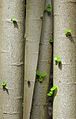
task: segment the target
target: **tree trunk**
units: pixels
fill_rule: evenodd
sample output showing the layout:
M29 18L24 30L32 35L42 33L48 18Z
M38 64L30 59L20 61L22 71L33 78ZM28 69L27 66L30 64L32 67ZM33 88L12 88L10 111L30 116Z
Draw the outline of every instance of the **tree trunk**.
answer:
M25 48L25 71L24 82L25 80L24 85L24 105L23 118L26 119L30 119L30 115L32 103L32 100L34 88L35 81L36 71L38 59L39 47L40 37L42 22L41 16L43 15L44 1L45 0L27 0L26 3L26 31L25 35L26 39Z
M23 93L23 58L24 40L23 36L24 32L24 1L22 0L0 0L0 83L3 84L1 83L5 82L6 86L2 86L1 84L0 91L0 119L22 119L22 109L23 95L22 91ZM7 81L7 85L6 83Z
M39 59L38 64L38 68L37 70L41 72L46 72L47 74L46 78L45 78L41 84L38 80L37 78L36 81L34 95L33 105L32 108L31 119L48 119L48 115L47 108L48 107L47 96L49 83L50 69L51 60L52 58L51 59L52 51L52 47L50 43L49 42L50 39L52 39L52 14L47 15L49 14L46 11L44 14L43 20L43 24L41 37L40 46ZM45 8L47 8L47 7L49 3L51 7L51 2L50 0L46 0Z
M54 61L54 84L58 86L59 88L55 97L53 106L54 108L53 113L54 119L76 119L76 0L58 0L60 1L56 0L54 2L54 57L58 56L61 57L62 67L59 67L57 64L56 66ZM66 29L71 29L72 31L73 32L69 35L68 36L65 32Z

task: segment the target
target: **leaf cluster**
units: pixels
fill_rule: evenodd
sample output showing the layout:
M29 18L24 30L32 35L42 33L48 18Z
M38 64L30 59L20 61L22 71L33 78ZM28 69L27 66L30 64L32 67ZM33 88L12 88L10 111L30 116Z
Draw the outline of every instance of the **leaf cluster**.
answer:
M5 82L4 80L1 84L2 88L4 89L8 89L7 84L6 80Z
M48 13L48 15L50 15L52 11L52 5L50 4L49 3L44 11Z
M57 66L58 63L58 65L61 64L61 57L60 56L56 56L54 59L54 60Z
M44 79L47 75L47 73L46 72L42 72L38 70L36 73L36 79L38 79L40 83L42 83Z
M58 86L54 85L50 90L48 94L47 94L49 97L53 95L55 91L59 90L58 89Z
M66 37L67 37L71 36L72 32L72 30L70 29L65 29L64 34L65 32Z
M17 19L14 17L12 17L11 20L14 24L17 24Z

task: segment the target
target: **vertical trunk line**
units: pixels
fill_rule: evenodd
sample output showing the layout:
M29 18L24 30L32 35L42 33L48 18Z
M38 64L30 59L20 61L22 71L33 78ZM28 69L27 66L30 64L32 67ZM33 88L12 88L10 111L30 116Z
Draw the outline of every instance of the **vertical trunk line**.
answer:
M57 94L54 99L53 107L53 118L56 119L65 119L63 118L71 119L75 119L76 117L76 84L75 86L76 78L76 44L76 38L75 40L76 34L76 5L74 0L74 2L69 0L63 0L65 1L58 0L60 1L55 0L54 3L54 57L58 56L62 58L61 59L62 68L61 68L57 65L55 65L55 60L54 63L54 85L57 85L59 88L57 92ZM71 35L68 36L68 30L72 30Z
M0 0L0 29L1 33L0 44L0 83L6 82L7 89L3 90L3 89L1 86L2 90L0 90L0 118L7 119L22 119L22 109L23 95L22 91L23 93L23 59L24 41L24 7L24 1L14 0L5 0L7 1L3 0L3 1ZM14 20L15 18L15 22Z
M25 80L24 87L24 104L23 115L23 119L30 119L30 117L32 102L33 94L35 81L36 71L37 66L38 58L39 47L40 37L42 22L41 17L43 15L43 11L44 7L43 9L44 4L44 0L42 1L43 0L38 0L32 1L34 0L28 0L30 1L27 0L26 3L26 31L25 35L26 39L25 48L25 67L24 82Z
M45 10L44 14L43 18L43 22L41 36L40 44L39 55L37 70L41 72L45 72L47 73L47 77L46 77L41 84L38 80L37 78L36 80L34 92L33 101L31 116L31 119L47 119L48 117L48 103L47 96L49 84L50 73L50 69L51 65L50 67L52 60L52 46L49 42L50 39L52 39L52 14L48 14L47 10L46 12ZM46 0L45 5L45 9L47 8L48 4L52 5L51 4L51 1L50 0Z

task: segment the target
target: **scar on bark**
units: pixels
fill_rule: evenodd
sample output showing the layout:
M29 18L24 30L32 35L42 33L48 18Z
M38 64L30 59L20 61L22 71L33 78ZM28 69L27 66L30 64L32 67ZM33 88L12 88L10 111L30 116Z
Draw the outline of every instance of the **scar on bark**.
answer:
M28 87L32 86L31 85L30 81L26 82L28 83Z

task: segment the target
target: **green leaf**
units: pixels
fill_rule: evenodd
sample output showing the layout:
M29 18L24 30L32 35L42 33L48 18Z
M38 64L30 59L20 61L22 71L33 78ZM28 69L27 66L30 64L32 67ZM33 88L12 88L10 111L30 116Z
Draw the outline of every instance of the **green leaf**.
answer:
M67 37L70 36L71 36L72 32L72 30L70 29L65 29L65 31L64 32Z
M42 72L38 70L36 73L36 78L39 79L40 82L42 82L47 75L47 73L46 72Z
M14 17L12 17L11 20L12 22L17 23L17 19Z
M58 86L55 85L49 90L54 91L58 89Z
M49 97L53 95L53 91L52 93L51 91L47 94Z
M40 78L38 79L41 84L43 80L43 79L44 78Z
M48 94L46 95L51 96L55 93L54 92L58 90L58 86L54 85L50 90Z
M61 57L59 56L55 56L54 61L58 63L62 62L61 61Z
M49 15L51 13L52 9L52 5L50 4L48 4L45 10L45 13L46 11Z
M1 85L3 88L7 88L7 82L5 81L3 81Z

